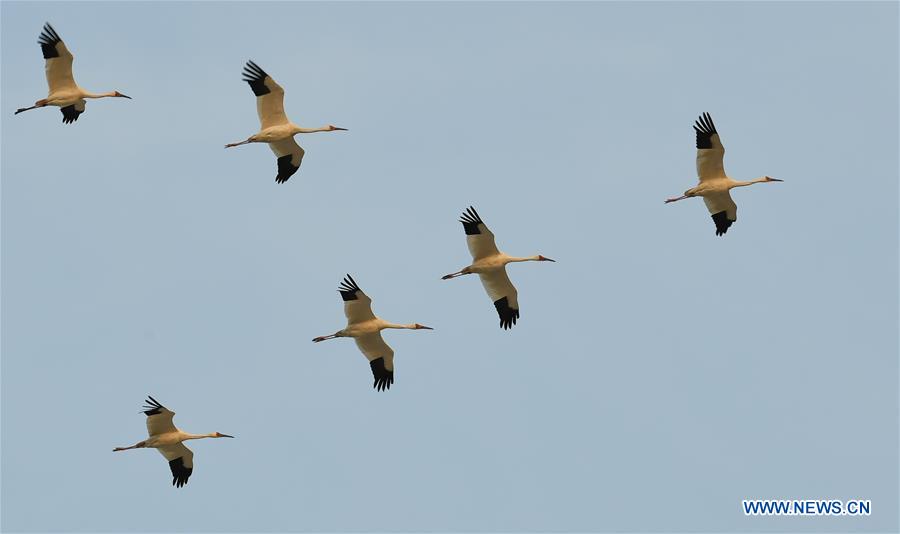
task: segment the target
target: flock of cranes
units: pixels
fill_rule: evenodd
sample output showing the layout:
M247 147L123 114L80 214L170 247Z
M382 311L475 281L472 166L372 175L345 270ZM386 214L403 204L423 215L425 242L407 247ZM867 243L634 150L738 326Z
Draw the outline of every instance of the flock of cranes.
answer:
M243 141L226 144L226 148L252 143L267 143L276 156L277 168L276 183L284 183L298 171L305 153L293 138L296 134L347 130L332 125L316 128L303 128L291 122L284 112L284 89L253 61L247 61L243 71L243 78L256 96L260 130ZM498 249L493 235L471 205L460 218L472 258L472 264L441 278L446 280L470 274L478 275L498 314L501 328L505 330L515 325L520 316L517 290L507 275L506 266L511 263L533 261L556 261L541 255L526 257L509 256ZM384 329L433 330L418 323L398 324L385 321L374 315L371 298L362 291L354 279L348 273L338 288L343 302L348 326L332 334L313 338L316 343L340 337L352 337L370 365L376 391L388 390L394 382L394 352L380 334ZM668 203L698 196L702 197L712 217L718 236L724 235L737 218L737 207L730 195L730 189L761 183L782 181L766 176L748 181L735 181L726 175L723 167L724 147L710 115L704 112L695 123L698 184L679 197L667 199ZM46 22L39 37L49 90L47 98L39 100L32 106L18 109L15 114L48 106L60 107L65 124L73 123L85 110L85 100L112 97L131 98L119 92L93 93L83 89L75 83L72 72L73 56L52 26ZM168 460L175 487L183 487L193 471L193 452L183 444L187 440L207 438L229 438L234 437L216 432L200 435L183 432L174 426L174 413L149 396L144 410L149 437L129 447L116 447L114 452L142 448L155 448Z

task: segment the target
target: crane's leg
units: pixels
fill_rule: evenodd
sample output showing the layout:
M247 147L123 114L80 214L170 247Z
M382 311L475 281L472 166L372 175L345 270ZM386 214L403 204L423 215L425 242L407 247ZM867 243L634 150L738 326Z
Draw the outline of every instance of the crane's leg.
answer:
M18 114L22 112L38 108L43 107L47 105L47 101L45 100L39 100L33 106L24 108L20 108L13 114Z
M445 275L440 279L445 280L446 280L461 276L468 273L464 272L464 270L462 270L457 272Z
M665 203L668 203L677 201L682 200L688 198L687 196L683 195L682 196L675 198L670 198L665 200Z
M251 142L251 137L246 140L241 142L233 143L226 144L225 147L226 148L238 146L245 144L247 144Z
M146 446L146 442L145 441L141 441L134 445L129 447L117 447L113 449L113 452L128 450L136 448L142 448Z
M338 337L336 333L331 335L315 337L312 341L317 343L325 340L332 339Z

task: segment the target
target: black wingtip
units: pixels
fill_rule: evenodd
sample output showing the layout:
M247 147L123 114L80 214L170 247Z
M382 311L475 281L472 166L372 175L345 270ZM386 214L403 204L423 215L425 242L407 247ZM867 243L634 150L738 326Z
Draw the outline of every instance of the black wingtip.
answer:
M727 217L727 213L725 210L720 212L716 213L711 216L715 224L716 228L716 235L721 236L725 235L731 225L735 222Z
M517 320L520 316L519 310L511 307L509 305L508 297L504 297L494 302L500 321L500 327L505 330L512 328L512 326L516 324Z
M188 481L192 473L192 468L187 468L184 464L184 459L180 457L169 462L171 473L172 471L173 478L172 485L179 488L184 486Z
M255 96L259 97L264 95L270 93L270 89L264 84L264 79L269 75L252 60L248 60L244 66L242 74L243 76L242 80L249 84Z
M479 224L483 224L483 221L478 214L474 207L469 206L463 213L459 220L463 224L466 235L476 235L481 233L478 227Z
M277 174L275 179L276 183L280 184L284 183L300 169L299 163L296 167L292 163L293 154L287 154L278 158L277 159Z
M143 413L148 416L159 414L164 407L164 406L151 396L149 394L147 400L145 400L145 404Z
M358 290L360 289L358 285L353 278L349 273L347 273L341 283L341 289L349 289Z
M697 149L708 149L712 148L712 144L711 137L718 133L712 120L711 115L707 112L703 112L695 122L693 128L696 134L696 145Z
M56 48L56 45L62 40L49 23L46 21L39 36L37 43L41 46L42 54L45 59L50 59L59 57L59 53Z
M373 388L377 391L384 391L389 390L394 381L394 372L386 369L384 358L383 357L370 361L370 366L374 377Z
M357 300L357 291L361 291L358 285L349 273L348 273L342 281L338 289L344 301Z
M80 115L84 111L80 111L75 108L75 104L63 107L61 107L60 111L63 117L63 123L70 124L77 120Z

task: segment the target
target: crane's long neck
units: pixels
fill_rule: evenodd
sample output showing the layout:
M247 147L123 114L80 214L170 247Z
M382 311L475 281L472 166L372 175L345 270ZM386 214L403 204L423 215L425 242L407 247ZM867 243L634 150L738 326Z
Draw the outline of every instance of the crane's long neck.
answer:
M747 186L768 181L767 177L763 176L749 181L732 181L730 188L733 188Z
M381 329L416 329L416 324L409 324L407 325L384 322Z
M519 262L536 261L540 261L540 255L528 257L515 257L507 256L507 263Z
M200 434L196 434L184 433L183 439L186 440L198 439L207 438L212 438L216 437L216 433Z
M329 126L325 126L317 128L306 128L295 126L295 133L306 133L327 132L332 130Z
M109 92L105 93L95 93L84 91L82 97L88 99L96 99L108 97L113 97L117 96L116 92L114 91Z

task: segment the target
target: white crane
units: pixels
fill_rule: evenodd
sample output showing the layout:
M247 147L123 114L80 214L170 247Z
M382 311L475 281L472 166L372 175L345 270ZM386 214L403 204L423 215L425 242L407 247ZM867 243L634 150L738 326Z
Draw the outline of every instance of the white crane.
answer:
M104 93L93 93L85 90L75 83L72 71L73 56L59 36L49 23L45 23L38 40L45 60L45 72L49 88L48 97L37 101L33 106L18 109L15 114L30 110L47 106L56 106L60 108L63 116L63 123L73 123L85 111L86 99L96 99L110 97L132 98L116 91Z
M416 323L407 325L390 323L375 316L371 307L371 300L359 287L348 273L338 289L344 302L344 311L348 322L347 327L331 335L316 337L312 341L317 343L326 340L341 337L353 337L359 349L369 361L374 379L373 387L377 390L382 391L390 388L394 381L393 351L383 339L380 332L385 329L407 329L416 330L420 329L433 330L432 328Z
M748 181L735 181L725 174L723 163L725 150L709 113L703 113L695 123L697 155L696 160L697 172L700 182L697 186L688 190L680 197L666 199L665 204L697 196L702 196L715 224L717 236L724 235L737 218L737 207L729 193L732 188L747 186L757 183L782 182L781 180L765 176Z
M149 438L129 447L115 447L113 452L139 448L156 448L168 461L173 477L172 485L180 488L185 485L192 473L193 467L193 452L182 443L187 440L207 438L234 438L232 436L215 432L207 434L190 434L182 431L175 427L173 421L174 412L167 409L152 397L148 396L146 410L142 411L147 417L146 422Z
M506 265L514 262L537 261L546 261L555 262L555 260L539 255L528 257L513 257L499 251L495 243L494 234L490 231L471 205L463 214L460 221L463 225L469 250L473 258L473 263L457 272L446 275L441 278L445 280L477 272L488 295L494 304L499 316L501 329L509 329L515 324L520 315L516 289L506 273Z
M291 122L285 114L283 105L284 89L270 76L251 60L246 63L243 73L243 80L249 84L257 99L257 110L261 126L259 132L248 137L245 141L226 144L225 148L259 142L268 143L270 147L277 157L277 183L283 183L299 170L305 152L293 138L294 134L335 131L346 131L347 129L329 125L318 128L302 128Z

